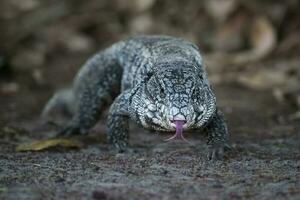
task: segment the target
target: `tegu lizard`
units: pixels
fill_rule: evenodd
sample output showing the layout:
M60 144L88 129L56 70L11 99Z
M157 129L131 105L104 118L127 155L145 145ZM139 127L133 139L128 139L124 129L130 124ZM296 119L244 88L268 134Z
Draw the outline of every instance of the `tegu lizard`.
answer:
M127 150L128 146L130 120L149 130L175 132L174 136L169 139L178 138L184 139L183 132L193 129L207 133L208 159L221 159L225 149L229 148L229 136L223 114L216 105L216 98L208 80L201 55L196 45L183 39L167 36L136 36L114 44L110 47L97 53L82 66L75 78L71 88L58 91L49 101L42 114L46 115L55 108L63 108L72 114L72 118L67 125L57 132L58 136L67 136L87 133L97 122L105 106L111 104L107 121L107 128L108 140L119 153Z

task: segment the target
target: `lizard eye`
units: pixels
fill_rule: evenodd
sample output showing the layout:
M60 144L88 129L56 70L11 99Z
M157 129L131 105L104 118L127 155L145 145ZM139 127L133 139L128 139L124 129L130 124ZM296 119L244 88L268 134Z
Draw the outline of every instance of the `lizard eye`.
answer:
M160 91L161 92L159 93L164 94L164 90L161 86Z
M196 87L192 88L191 92L192 96L195 92L195 88Z
M164 88L161 87L160 90L160 96L161 98L165 98L166 96Z

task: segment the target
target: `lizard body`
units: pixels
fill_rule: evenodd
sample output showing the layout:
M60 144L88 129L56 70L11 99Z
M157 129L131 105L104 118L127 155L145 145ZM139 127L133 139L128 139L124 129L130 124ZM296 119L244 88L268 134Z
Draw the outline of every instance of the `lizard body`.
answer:
M216 99L207 78L202 59L197 46L183 39L166 36L137 36L117 43L93 56L82 67L75 78L71 89L57 92L45 107L43 114L47 115L54 107L65 107L73 115L72 119L63 129L59 131L59 135L69 135L81 133L87 133L89 129L95 125L99 118L102 110L106 105L111 104L107 121L107 127L108 139L119 152L126 151L128 146L129 130L129 119L147 129L161 131L176 131L177 136L182 137L182 130L196 129L207 131L209 150L208 156L210 159L221 158L225 149L229 146L229 136L223 115L216 105Z

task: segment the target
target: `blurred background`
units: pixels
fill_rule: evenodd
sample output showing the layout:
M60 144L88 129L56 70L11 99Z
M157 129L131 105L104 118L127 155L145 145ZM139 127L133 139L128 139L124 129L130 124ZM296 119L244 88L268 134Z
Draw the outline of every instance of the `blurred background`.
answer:
M211 82L215 86L227 84L243 88L249 88L253 91L268 91L280 106L288 108L289 119L296 119L300 118L299 108L300 104L300 59L299 55L300 49L300 5L298 0L288 0L284 1L276 0L254 1L240 0L211 0L207 1L191 0L91 0L87 1L77 0L0 0L0 70L1 120L2 124L16 119L26 113L27 118L29 113L39 113L44 103L54 90L70 84L76 72L88 57L97 51L106 47L115 42L133 35L142 34L162 34L183 37L197 44L200 48L204 57Z
M0 0L0 199L127 199L200 199L300 199L299 167L300 163L300 53L300 0L126 0ZM104 116L88 135L73 137L77 142L58 140L46 140L65 122L47 123L40 118L41 111L46 102L57 89L70 85L74 76L83 63L97 51L109 46L113 43L137 34L162 34L182 37L195 43L201 49L210 79L218 99L218 104L224 113L228 123L233 150L226 155L225 162L207 163L205 139L202 134L187 134L187 139L193 143L193 147L179 141L169 143L163 142L168 134L150 134L132 125L130 133L130 142L137 153L126 155L112 155L109 150L110 146L106 141ZM66 148L78 148L75 152Z

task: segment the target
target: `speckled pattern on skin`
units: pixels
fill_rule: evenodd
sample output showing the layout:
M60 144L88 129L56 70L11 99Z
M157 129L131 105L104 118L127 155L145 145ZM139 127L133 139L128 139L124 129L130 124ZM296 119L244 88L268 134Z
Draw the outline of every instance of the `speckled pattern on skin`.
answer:
M111 104L107 124L108 139L119 153L128 150L129 128L129 119L150 130L175 132L174 120L181 120L186 123L182 126L186 130L195 129L208 134L207 143L209 147L208 159L219 159L223 157L224 149L229 148L229 137L226 124L223 115L216 105L216 99L207 78L202 59L197 46L183 39L166 36L137 36L117 43L98 53L86 62L75 78L72 89L58 91L45 107L44 115L48 114L51 109L62 108L67 109L73 116L72 120L57 134L61 136L68 136L74 134L85 133L96 124L105 105Z

